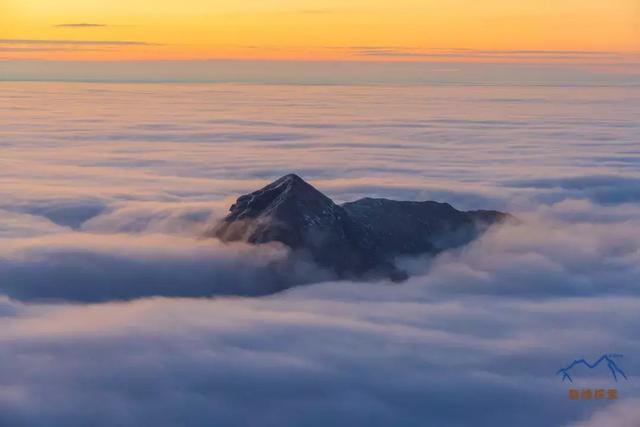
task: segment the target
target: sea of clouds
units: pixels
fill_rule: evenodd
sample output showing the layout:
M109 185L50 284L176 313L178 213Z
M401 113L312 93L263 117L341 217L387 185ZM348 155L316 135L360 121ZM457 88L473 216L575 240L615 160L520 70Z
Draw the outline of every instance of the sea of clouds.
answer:
M0 426L45 425L360 426L636 426L639 414L640 322L640 91L636 88L169 85L3 83L0 113ZM338 281L309 261L286 265L287 249L281 246L226 245L200 237L237 197L291 171L299 174L339 202L366 196L446 201L461 209L500 209L514 213L520 221L493 228L470 246L432 258L408 258L397 261L413 275L405 284ZM576 358L595 359L605 353L620 353L629 381L613 382L607 370L576 370L575 387L617 387L619 400L571 402L557 371Z

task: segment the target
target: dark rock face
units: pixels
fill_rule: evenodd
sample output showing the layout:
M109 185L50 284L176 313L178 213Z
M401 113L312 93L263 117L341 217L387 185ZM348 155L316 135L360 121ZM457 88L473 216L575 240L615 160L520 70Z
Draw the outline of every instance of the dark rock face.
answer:
M244 241L254 244L280 242L293 249L295 253L308 253L320 265L331 269L341 277L385 276L397 281L406 279L406 273L397 269L393 263L394 258L402 255L433 254L468 243L493 224L505 219L509 215L495 211L459 211L448 204L429 201L423 202L413 202L366 198L340 206L298 176L290 173L257 191L240 197L230 209L230 213L208 232L206 236L219 238L223 241Z

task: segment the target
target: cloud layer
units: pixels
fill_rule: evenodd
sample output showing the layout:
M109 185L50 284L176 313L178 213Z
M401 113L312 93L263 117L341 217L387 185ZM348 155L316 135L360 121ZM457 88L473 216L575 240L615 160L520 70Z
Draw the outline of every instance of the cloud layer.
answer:
M158 299L94 306L20 307L14 317L1 318L2 391L0 400L3 425L36 425L42 420L58 425L137 425L141 423L203 425L388 425L419 426L428 423L456 426L479 425L561 425L605 406L606 402L578 406L566 398L567 388L553 373L579 353L595 354L613 346L629 355L638 353L638 298L600 298L596 309L590 299L533 302L479 297L442 301L415 301L402 289L392 293L373 284L349 286L354 299L324 297L322 284L301 288L280 297L255 300L202 300ZM610 380L608 373L582 373L582 385L606 386ZM633 373L630 382L616 385L621 396L638 395ZM623 366L629 372L636 372L639 366L632 356ZM378 298L357 298L371 286Z
M403 53L385 58L376 54L362 55L358 61L250 60L230 60L205 58L190 60L175 56L175 45L159 45L153 42L115 41L111 46L104 44L93 44L91 39L75 46L68 40L0 40L0 48L37 43L29 49L67 46L76 50L79 55L54 55L58 60L43 60L44 55L5 54L0 62L0 79L4 81L159 83L232 83L266 85L367 85L506 86L600 87L604 86L637 87L640 83L639 63L636 56L607 58L591 55L579 57L530 55L520 59L511 55L481 56L450 55L438 56L414 56ZM137 47L140 55L166 52L172 60L122 60L123 51ZM97 55L82 55L82 50L106 48L112 55L99 55L113 60L91 61ZM256 49L272 51L274 47L244 46L239 48L249 57L253 57ZM337 53L333 50L319 49L318 55L351 55L340 48ZM307 57L308 49L295 48L302 56ZM82 57L88 60L66 60L68 56ZM165 46L166 49L145 49L150 46ZM276 49L275 55L283 54Z
M603 425L625 427L637 419L640 287L640 208L637 195L640 129L635 119L640 94L634 89L460 88L155 85L82 85L6 84L0 110L0 426L66 425L383 426ZM368 196L447 201L460 208L504 209L516 214L520 222L495 228L468 247L432 259L419 257L399 260L414 276L405 284L336 281L309 262L286 263L287 251L279 246L226 245L199 238L205 228L226 211L233 198L287 172L299 173L340 202ZM625 354L621 362L631 381L613 384L607 371L577 371L573 387L618 387L618 402L571 402L556 371L578 356L592 359L609 352ZM293 283L305 285L273 293Z

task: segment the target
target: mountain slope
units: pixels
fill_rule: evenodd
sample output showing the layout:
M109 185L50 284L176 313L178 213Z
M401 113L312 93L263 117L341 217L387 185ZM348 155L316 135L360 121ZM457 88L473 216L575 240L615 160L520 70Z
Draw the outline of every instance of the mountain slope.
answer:
M506 214L495 211L480 211L462 212L445 203L431 202L413 202L366 198L340 206L298 176L290 173L259 190L241 197L231 206L229 214L211 229L206 235L225 241L244 241L254 244L280 242L293 249L295 253L308 253L321 266L330 268L341 277L358 277L368 275L386 276L394 280L404 280L407 274L400 271L392 264L395 257L403 255L432 254L467 243L475 238L490 225L506 218Z

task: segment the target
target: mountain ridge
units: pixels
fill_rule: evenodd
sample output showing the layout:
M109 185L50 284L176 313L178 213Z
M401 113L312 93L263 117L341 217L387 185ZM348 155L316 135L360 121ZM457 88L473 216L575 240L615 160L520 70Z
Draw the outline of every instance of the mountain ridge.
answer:
M206 236L218 238L224 242L243 241L252 244L279 242L291 248L294 253L307 253L320 266L331 269L341 278L386 277L396 281L405 280L409 276L395 266L394 258L405 255L436 254L444 250L461 246L475 239L490 226L507 218L508 214L496 211L459 211L449 204L432 201L416 202L367 197L339 205L296 174L288 174L258 190L242 196L230 207L228 215L207 231Z

